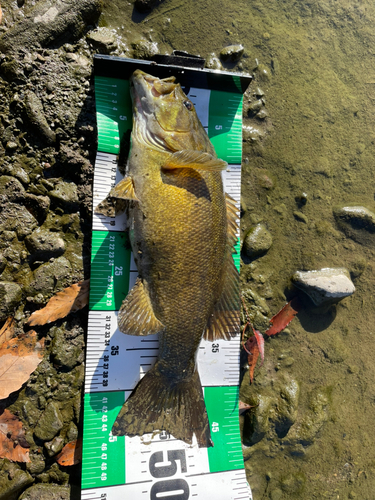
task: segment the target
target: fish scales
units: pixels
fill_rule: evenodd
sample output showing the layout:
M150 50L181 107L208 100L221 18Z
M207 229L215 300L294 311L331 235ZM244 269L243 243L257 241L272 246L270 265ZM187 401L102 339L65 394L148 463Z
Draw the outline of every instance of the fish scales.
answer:
M239 329L238 274L231 255L233 240L229 227L236 228L233 206L228 210L221 175L227 163L217 158L213 147L196 114L195 109L173 77L161 80L138 70L131 77L133 109L132 145L125 178L109 193L111 198L128 200L128 220L131 244L139 274L136 284L125 299L119 312L119 327L122 332L132 335L145 335L159 333L159 347L158 360L138 384L120 411L112 430L114 435L140 435L165 429L176 438L191 444L194 433L200 446L212 446L210 429L196 362L197 349L204 334L208 339L229 338Z

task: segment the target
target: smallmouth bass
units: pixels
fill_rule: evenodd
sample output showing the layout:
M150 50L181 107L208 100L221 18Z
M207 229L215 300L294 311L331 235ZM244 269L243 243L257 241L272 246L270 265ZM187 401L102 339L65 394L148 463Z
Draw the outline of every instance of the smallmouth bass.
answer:
M196 362L197 351L202 337L209 340L228 339L239 331L239 276L232 258L233 246L236 241L237 219L235 203L223 190L221 172L228 165L216 156L215 150L198 118L193 104L172 77L160 79L138 70L131 76L131 91L133 107L132 144L125 178L110 191L109 198L126 201L131 245L139 274L137 281L123 302L118 315L119 330L130 335L159 334L159 354L156 363L139 382L121 409L112 429L113 435L141 435L159 430L166 430L176 438L191 444L195 433L199 447L212 446L209 424Z

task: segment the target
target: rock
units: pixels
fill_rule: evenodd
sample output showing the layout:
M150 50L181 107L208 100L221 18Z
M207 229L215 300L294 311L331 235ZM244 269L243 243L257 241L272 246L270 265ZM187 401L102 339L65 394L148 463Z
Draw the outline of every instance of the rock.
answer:
M286 378L283 382L279 397L278 396L276 407L275 430L279 438L284 438L293 424L295 423L297 417L298 405L300 390L299 383L295 380Z
M263 119L267 118L268 114L266 110L265 109L261 109L256 115L257 118L261 120L265 120Z
M11 463L7 460L4 460L0 476L0 500L11 500L16 499L20 492L27 486L34 482L34 478L27 472L20 469L17 464Z
M338 225L345 233L349 237L363 244L367 244L372 246L375 242L375 214L366 208L361 206L347 206L334 209L334 215Z
M30 179L28 175L24 169L18 164L7 164L3 166L2 167L2 173L16 178L24 184L26 185L30 183Z
M244 47L242 45L238 44L239 45L231 45L226 47L221 50L220 54L220 58L225 62L234 62L238 61L241 57L244 51Z
M55 455L61 451L64 445L64 440L61 436L56 436L53 440L44 444L45 447L49 456L51 457Z
M50 402L41 417L37 425L34 430L34 433L36 437L44 441L51 441L55 436L63 427L63 420L60 412L58 407L55 402Z
M22 298L22 292L20 286L15 283L2 281L4 282L0 282L0 321L4 320L9 316L13 314L15 310L18 306Z
M49 295L57 290L68 286L69 282L69 278L71 271L71 266L69 261L64 257L59 257L52 262L43 264L34 271L34 281L28 286L28 294L34 296L40 292L44 295Z
M87 25L94 25L97 21L100 15L102 8L102 4L101 0L67 0L57 2L50 0L40 0L34 8L30 9L23 19L12 27L0 37L0 51L5 52L9 52L25 47L29 50L33 47L46 47L55 44L61 44L69 40L78 40L85 32Z
M210 69L214 69L221 70L223 69L222 65L218 57L213 53L212 52L206 61L205 66L206 67Z
M292 280L295 285L306 293L317 306L325 304L335 303L354 293L355 287L350 278L349 272L344 268L324 268L320 270L306 271L298 271L293 275Z
M249 230L246 235L243 242L242 250L247 257L251 258L255 258L260 256L264 254L269 250L272 245L272 236L263 224L258 224Z
M26 465L27 470L32 474L38 474L42 473L45 468L45 461L43 460L43 456L39 455L31 455L30 457L31 461Z
M65 340L64 329L56 328L54 336L52 343L52 347L51 354L53 361L54 365L59 366L66 368L71 369L79 362L82 357L83 352L84 344L83 336L79 336L72 340Z
M26 116L28 120L30 125L33 129L35 128L34 132L38 132L46 142L48 144L54 144L56 140L56 135L51 129L46 120L42 103L38 97L31 91L25 92L25 108Z
M69 211L76 211L79 206L79 202L76 184L69 182L61 182L56 185L54 190L49 192L49 195L52 201L59 206Z
M15 178L7 175L0 175L0 195L7 196L8 200L12 202L18 202L23 200L25 195L25 190L21 183Z
M131 43L131 46L133 50L133 58L138 59L144 59L148 60L158 53L158 47L155 42L151 42L147 40L142 38L138 38Z
M19 500L70 500L70 487L60 486L53 484L36 484L27 489L19 498Z
M243 442L247 444L254 444L262 440L269 428L269 416L272 403L272 398L268 396L258 395L256 403L257 405L253 411L245 414L244 431ZM253 406L254 402L251 403Z
M255 114L259 111L260 111L263 105L262 100L260 99L257 100L252 102L247 106L247 112L251 115Z
M115 34L107 28L99 28L93 31L92 31L87 34L86 38L89 44L98 52L102 54L109 54L115 51L117 47L116 38Z
M58 234L42 228L39 228L25 238L25 244L31 255L31 261L39 260L46 261L53 257L58 257L65 252L65 242Z
M29 193L25 193L24 203L29 211L39 222L39 223L43 223L47 216L49 210L50 204L50 198L47 196L40 196Z
M33 231L37 226L37 221L24 206L14 203L0 204L0 232L6 232L15 231L19 239L22 239Z
M23 68L21 64L17 60L12 58L11 60L4 62L1 66L1 73L5 80L9 82L17 81L20 82L25 82L26 80L25 76L23 72Z
M282 440L284 444L291 446L291 454L294 454L294 449L297 449L297 454L300 454L300 444L304 447L312 445L317 435L321 430L323 426L328 419L328 396L329 390L322 388L316 388L309 396L309 405L307 410L303 415L300 421L296 422L288 433L287 437Z
M308 219L306 215L302 212L298 211L294 211L293 214L296 220L301 222L308 223Z
M69 424L69 427L66 436L69 442L75 441L78 437L78 430L75 424L71 421Z

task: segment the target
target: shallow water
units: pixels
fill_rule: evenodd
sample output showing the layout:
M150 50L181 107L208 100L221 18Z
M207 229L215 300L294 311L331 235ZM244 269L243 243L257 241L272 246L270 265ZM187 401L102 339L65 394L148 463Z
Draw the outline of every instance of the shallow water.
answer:
M306 300L304 308L285 333L266 341L264 366L255 370L255 383L250 387L248 373L244 374L240 399L259 406L243 417L245 466L255 499L373 498L375 483L375 364L373 360L374 332L374 239L367 233L357 241L346 236L336 224L333 214L334 207L353 204L375 210L373 173L375 146L374 118L375 112L375 5L371 1L320 0L309 3L271 0L267 3L223 0L198 1L165 0L147 16L136 14L132 4L117 0L107 0L101 24L116 29L128 48L124 53L131 55L131 43L142 38L157 43L160 53L170 53L174 48L207 57L228 45L242 43L246 51L234 70L254 74L254 81L245 96L245 105L258 85L262 90L268 115L264 120L245 116L244 125L253 129L244 143L242 197L245 211L240 228L243 233L261 220L272 234L273 244L268 254L242 266L242 288L259 294L255 326L264 331L267 317L274 315L294 293L290 279L294 271L346 266L356 286L355 294L327 310L319 310ZM298 203L302 193L307 194L307 204Z

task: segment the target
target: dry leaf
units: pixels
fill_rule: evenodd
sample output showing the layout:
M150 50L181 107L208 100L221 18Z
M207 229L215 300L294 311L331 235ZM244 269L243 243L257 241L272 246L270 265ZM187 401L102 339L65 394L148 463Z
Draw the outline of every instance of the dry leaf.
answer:
M74 441L70 442L66 445L64 447L61 452L57 455L56 460L59 465L66 466L76 465L82 461L82 438Z
M43 358L44 352L44 339L38 341L36 331L30 331L26 333L3 343L0 349L0 400L8 397L10 393L16 391L28 380L30 375L37 367Z
M0 458L6 458L12 461L23 462L30 462L29 455L29 445L25 437L25 432L22 426L22 422L14 415L6 409L0 414Z
M87 305L89 300L89 280L85 280L85 281L75 284L59 292L51 298L45 307L33 313L30 317L27 323L29 326L44 325L65 317L70 313L78 311Z
M0 331L0 347L5 341L9 340L13 337L14 333L14 330L15 322L13 317L8 317Z
M0 7L0 24L2 20L2 14L1 5Z
M276 315L271 318L270 322L272 325L265 333L266 335L271 336L280 333L292 320L298 313L301 310L302 306L298 298L299 297L295 297L280 310Z

